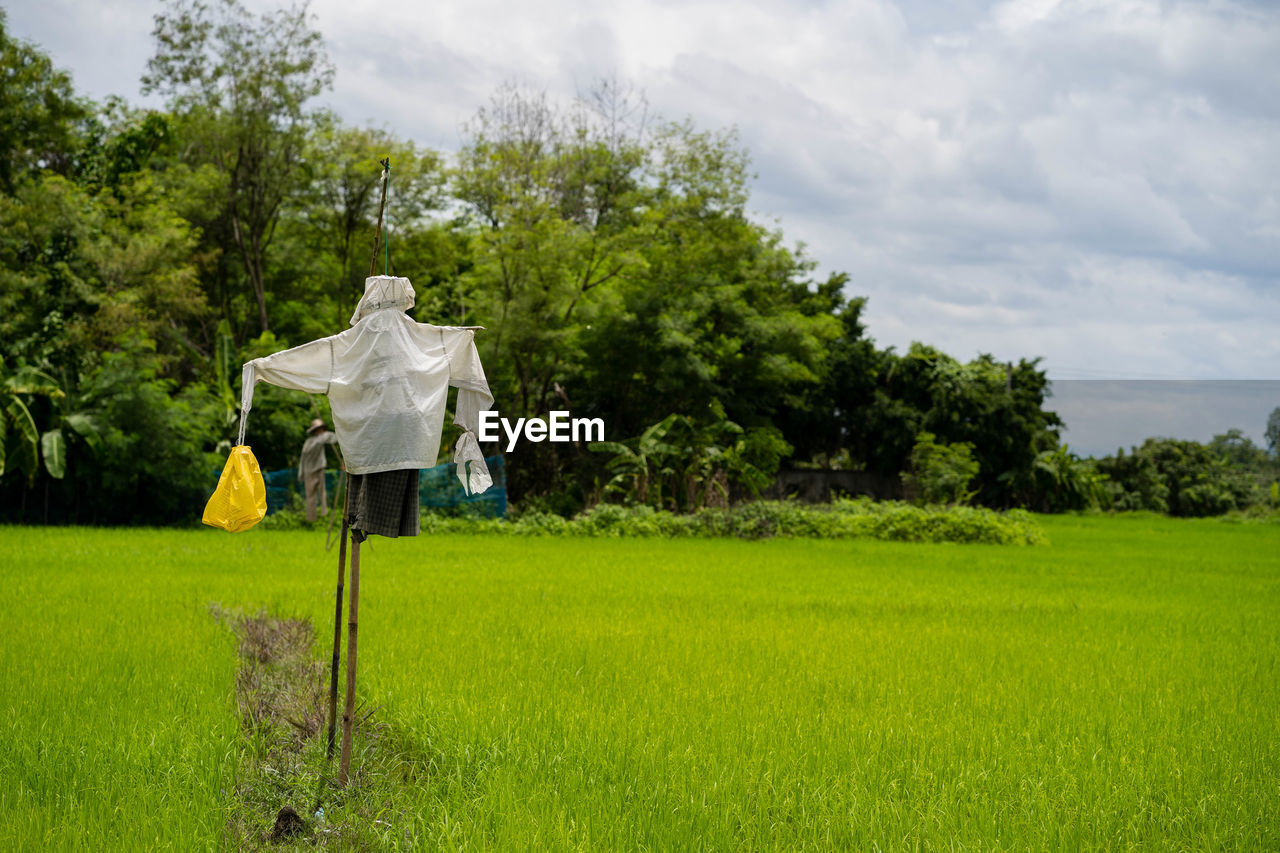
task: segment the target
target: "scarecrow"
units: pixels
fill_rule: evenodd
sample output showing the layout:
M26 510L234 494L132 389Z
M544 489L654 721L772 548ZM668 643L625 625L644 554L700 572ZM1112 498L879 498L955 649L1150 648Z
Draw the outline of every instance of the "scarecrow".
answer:
M452 454L465 494L486 491L493 484L476 436L480 414L494 402L473 340L477 327L434 326L415 322L405 313L415 305L415 292L407 278L388 275L389 251L385 240L380 241L390 175L390 159L383 159L383 185L370 274L347 331L245 363L243 369L239 437L204 513L204 523L231 531L247 530L265 515L265 489L258 465L244 439L255 385L260 380L288 389L328 395L337 439L348 477L338 564L327 751L331 758L334 748L342 612L348 529L351 533L351 586L348 623L347 679L339 785L347 782L351 749L355 694L360 545L368 535L415 536L419 533L418 480L420 469L437 464L449 387L457 388L454 423L463 429ZM384 252L384 275L373 275L380 247Z
M405 312L415 305L415 293L408 278L371 274L346 331L245 363L242 375L240 445L244 445L244 435L256 383L261 380L283 388L328 395L337 439L348 476L339 561L334 648L331 677L328 749L331 756L334 747L340 627L347 529L352 540L347 680L339 785L346 783L349 765L355 689L360 544L371 534L394 537L419 535L418 481L420 469L436 465L450 386L457 389L454 423L463 429L452 454L465 493L476 494L493 485L476 435L480 413L490 408L493 401L474 341L476 327L438 326L414 322Z
M338 440L336 434L325 429L324 421L316 417L308 427L306 439L301 450L297 476L299 481L303 483L306 501L306 517L309 522L317 521L317 514L326 516L329 512L325 481L325 471L327 464L325 449L326 444L335 444Z
M484 491L492 484L476 435L480 412L488 409L493 401L474 342L475 327L446 327L417 323L405 314L415 304L415 292L408 278L381 275L368 277L365 291L345 332L245 363L242 375L242 431L250 409L257 380L286 388L329 396L337 440L349 476L347 520L354 535L360 542L368 535L413 536L418 534L418 470L436 465L449 387L458 388L454 422L464 430L453 451L459 477L467 494Z

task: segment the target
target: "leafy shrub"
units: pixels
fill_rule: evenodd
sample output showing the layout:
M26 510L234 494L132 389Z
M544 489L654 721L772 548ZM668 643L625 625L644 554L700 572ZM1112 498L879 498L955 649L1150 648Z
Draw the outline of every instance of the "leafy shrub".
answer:
M1179 495L1180 510L1182 515L1193 517L1221 515L1237 507L1236 497L1230 490L1217 483L1206 482L1193 484L1182 489Z
M287 530L322 528L327 529L330 523L331 515L323 515L313 522L306 520L305 502L300 492L295 491L290 494L288 503L279 509L270 512L257 524L264 529ZM340 508L330 507L330 514L337 512L338 516L334 521L334 535L340 530L341 522ZM329 498L333 502L334 496L330 493Z
M1280 524L1280 507L1270 507L1259 504L1254 504L1242 509L1233 510L1217 518L1218 521L1225 523L1251 523Z
M70 471L61 486L74 492L68 503L75 508L74 519L108 524L137 523L161 524L190 521L201 512L211 491L208 471L221 469L226 457L208 451L205 438L208 425L215 417L216 399L197 383L177 391L176 382L160 377L154 342L136 336L122 341L123 352L104 353L101 363L84 382L83 396L97 411L100 430L98 451L82 460L78 471Z
M425 511L420 514L420 525L422 534L473 533L491 534L496 533L518 533L523 531L515 529L518 525L497 519L461 516L447 516Z
M629 507L620 505L600 504L591 510L579 515L568 524L576 535L600 537L643 536L661 535L662 532L656 519L659 513L651 507L644 505Z
M1149 511L1159 513L1168 513L1170 488L1152 456L1139 454L1136 450L1128 456L1122 449L1113 457L1105 457L1096 463L1107 479L1104 484L1109 496L1109 503L1113 509L1121 511Z
M557 514L549 512L527 512L520 516L517 524L512 525L518 528L518 532L524 535L560 535L567 532L570 524L569 520Z
M542 511L525 512L508 521L443 517L424 512L423 533L497 533L511 535L565 535L612 538L631 537L766 539L775 537L829 539L864 538L898 541L1046 545L1047 538L1032 515L1019 509L1001 513L984 508L966 507L916 506L901 502L875 502L867 498L840 500L826 507L783 501L758 501L727 508L705 508L693 514L681 515L642 506L602 504L569 520Z
M706 509L690 517L689 523L698 531L697 535L757 539L781 536L804 538L838 538L846 534L846 529L837 515L825 509L792 502L772 501L760 501L719 509Z
M1000 544L1047 544L1047 538L1033 516L1024 510L1012 510L1002 513L979 507L957 507L919 506L898 502L874 502L867 498L837 501L834 506L835 511L847 517L849 526L861 534L872 538L901 541L952 542Z
M980 465L973 457L973 444L966 442L951 444L940 444L935 441L936 436L928 432L921 432L916 437L916 441L910 456L910 466L903 479L909 495L924 503L964 504L971 500L975 492L969 490L968 486L979 473Z
M1098 470L1109 478L1107 486L1113 497L1113 507L1117 509L1145 509L1187 517L1217 515L1258 501L1260 489L1250 471L1232 460L1238 456L1247 457L1252 447L1245 442L1233 441L1233 434L1227 433L1208 445L1186 440L1150 438L1127 455L1121 450L1114 456L1097 460Z

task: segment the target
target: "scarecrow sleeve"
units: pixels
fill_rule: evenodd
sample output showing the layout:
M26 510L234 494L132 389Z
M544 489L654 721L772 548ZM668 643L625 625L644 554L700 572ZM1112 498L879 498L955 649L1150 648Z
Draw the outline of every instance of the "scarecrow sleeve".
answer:
M243 444L248 413L251 408L256 381L264 381L283 388L311 393L327 393L333 372L333 347L331 338L324 338L316 341L247 362L242 371L241 421L239 444Z
M454 461L457 466L457 474L467 494L476 494L489 488L493 484L475 433L478 429L480 412L487 410L492 406L493 400L474 342L474 331L469 329L454 329L446 332L446 345L450 366L450 385L458 389L454 422L465 431L455 444Z

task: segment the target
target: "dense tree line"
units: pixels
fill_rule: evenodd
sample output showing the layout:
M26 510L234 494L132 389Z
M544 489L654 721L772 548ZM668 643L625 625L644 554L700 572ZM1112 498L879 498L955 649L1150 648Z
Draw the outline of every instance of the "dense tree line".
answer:
M688 509L759 493L782 465L850 468L906 479L920 493L1053 510L1117 503L1175 512L1216 504L1191 487L1142 492L1151 465L1123 458L1096 465L1076 459L1059 441L1060 420L1046 408L1047 379L1034 359L1005 364L984 355L966 364L921 343L903 353L877 347L861 321L866 300L849 296L847 276L814 277L815 261L747 213L750 159L735 134L652 116L641 94L610 80L568 106L508 85L465 126L460 150L448 158L377 127L352 127L317 105L334 72L304 8L253 15L233 0L211 6L178 0L155 17L155 53L141 84L166 99L164 110L140 110L119 99L90 103L37 47L0 31L0 384L3 393L3 513L9 519L104 523L177 521L197 514L235 434L239 365L249 359L343 329L370 267L382 156L393 162L388 270L411 278L418 292L417 320L488 327L478 340L499 410L506 416L539 417L556 408L606 420L609 442L594 447L523 443L508 459L513 497L567 513L606 498ZM264 387L256 399L250 439L264 469L289 467L310 417L327 415L326 400Z
M1150 438L1127 453L1123 450L1097 461L1096 470L1102 477L1108 505L1121 510L1146 510L1180 516L1209 516L1257 505L1280 508L1280 449L1275 441L1271 442L1271 453L1257 446L1237 428L1212 438L1209 443L1163 438ZM1272 415L1280 414L1280 407Z

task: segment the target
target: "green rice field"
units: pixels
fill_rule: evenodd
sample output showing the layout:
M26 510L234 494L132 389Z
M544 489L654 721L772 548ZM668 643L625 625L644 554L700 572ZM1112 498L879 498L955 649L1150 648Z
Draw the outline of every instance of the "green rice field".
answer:
M355 742L353 785L343 793L321 782L323 746L315 741L292 763L276 762L262 732L245 729L237 705L238 640L221 612L307 619L316 626L315 660L329 657L336 561L321 532L0 528L0 678L0 850L236 849L265 843L275 807L293 804L315 831L295 849L686 850L1280 850L1280 525L1122 517L1041 517L1052 544L1041 547L915 544L867 541L590 539L455 536L373 541L361 560L359 693L372 725ZM325 819L310 814L319 789Z

